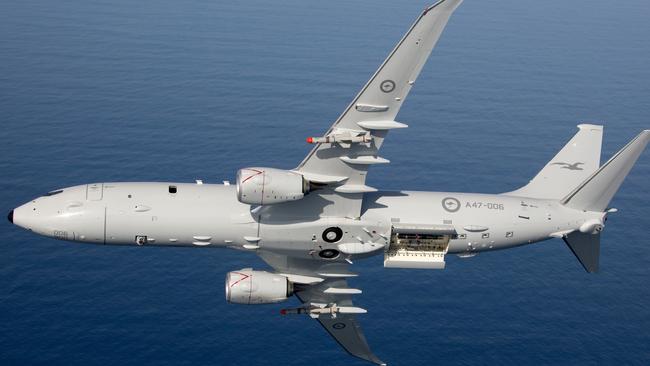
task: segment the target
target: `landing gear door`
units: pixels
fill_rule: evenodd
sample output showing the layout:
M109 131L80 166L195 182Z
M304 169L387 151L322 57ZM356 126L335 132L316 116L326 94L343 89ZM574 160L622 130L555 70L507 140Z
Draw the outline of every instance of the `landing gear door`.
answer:
M449 242L452 236L456 235L456 231L454 227L450 225L438 225L404 224L400 223L393 226L391 232L390 243L385 252L384 266L387 268L408 268L431 269L444 269L445 265L444 258L448 250Z

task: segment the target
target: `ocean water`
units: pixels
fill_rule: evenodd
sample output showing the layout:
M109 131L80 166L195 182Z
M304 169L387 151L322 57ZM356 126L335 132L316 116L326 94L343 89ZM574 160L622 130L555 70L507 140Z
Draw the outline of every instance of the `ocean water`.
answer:
M4 0L0 4L0 213L54 188L101 181L232 181L238 168L252 165L294 168L309 150L303 138L324 132L386 56L425 5L426 1L194 1ZM650 6L647 1L467 0L455 13L398 117L411 127L391 134L381 153L393 163L372 169L368 184L385 189L504 192L525 184L585 121L605 124L603 155L606 159L642 129L650 128ZM253 254L224 250L94 246L61 242L34 235L0 221L0 364L6 365L365 365L349 356L309 317L279 317L278 310L286 305L245 306L226 304L222 286L226 272L244 267L266 268ZM621 211L611 216L603 236L600 274L586 274L562 241L555 240L467 259L449 258L445 271L386 270L377 257L355 263L360 276L352 282L364 290L356 302L370 312L360 319L372 348L380 358L392 365L650 365L650 193L650 153L642 156L612 204Z

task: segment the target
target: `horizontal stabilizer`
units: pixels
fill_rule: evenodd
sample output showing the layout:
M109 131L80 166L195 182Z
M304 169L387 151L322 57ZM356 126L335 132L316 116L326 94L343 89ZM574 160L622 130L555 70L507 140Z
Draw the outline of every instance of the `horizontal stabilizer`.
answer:
M600 241L600 233L593 234L576 231L565 236L564 241L576 257L580 262L587 272L592 273L597 272L599 267Z
M650 130L644 130L618 152L601 167L583 182L567 196L562 201L563 204L569 207L582 210L602 212L606 209L609 203L620 187L623 181L632 168L650 140Z

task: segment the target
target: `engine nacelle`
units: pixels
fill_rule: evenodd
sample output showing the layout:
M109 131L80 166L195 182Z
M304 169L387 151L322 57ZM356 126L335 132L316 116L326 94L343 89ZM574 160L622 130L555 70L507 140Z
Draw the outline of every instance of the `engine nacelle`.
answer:
M226 277L225 286L225 295L228 302L240 304L264 304L281 302L285 300L293 294L293 286L287 277L263 271L257 271L250 269L241 269L243 270L229 272Z
M309 187L309 185L302 175L291 171L271 168L258 168L244 168L239 170L237 174L237 196L239 201L243 203L259 205L265 205L293 201L303 198Z

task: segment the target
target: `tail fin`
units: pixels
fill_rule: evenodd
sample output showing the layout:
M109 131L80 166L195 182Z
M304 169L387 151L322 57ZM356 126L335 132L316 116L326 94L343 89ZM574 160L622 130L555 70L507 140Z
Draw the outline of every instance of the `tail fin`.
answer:
M568 234L563 238L565 242L582 265L587 272L593 273L598 271L599 264L600 242L600 233L593 234L589 233L583 233L578 231Z
M588 211L604 211L635 163L638 158L645 148L650 139L650 130L644 130L632 140L601 167L563 199L562 203L567 206L573 208Z
M581 124L577 126L579 130L574 136L536 176L525 186L515 191L506 194L518 196L546 199L561 199L598 169L600 161L603 127L599 125Z

